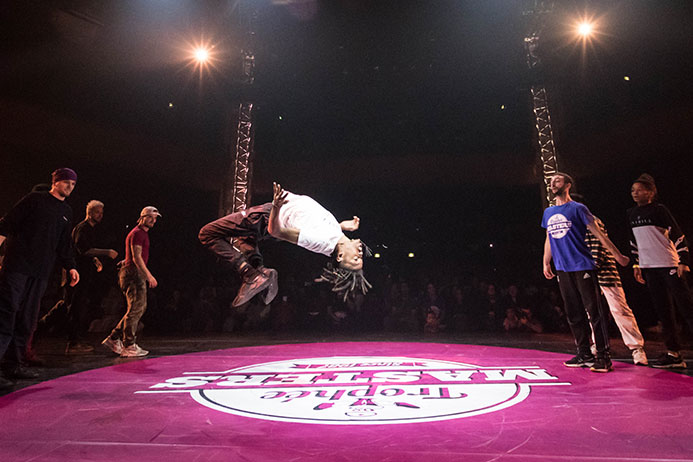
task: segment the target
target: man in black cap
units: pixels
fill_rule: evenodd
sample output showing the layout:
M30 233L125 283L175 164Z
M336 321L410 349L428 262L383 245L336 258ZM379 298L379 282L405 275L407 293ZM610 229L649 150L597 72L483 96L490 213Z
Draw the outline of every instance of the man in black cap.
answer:
M24 367L27 344L35 329L41 300L56 259L67 272L71 287L80 282L70 243L72 210L65 200L74 189L77 179L76 173L68 168L59 168L52 173L52 183L49 191L30 193L19 201L0 221L0 244L6 241L6 251L0 272L0 358L5 358L7 366L3 372L7 379L0 374L0 388L12 386L10 379L36 378L37 374Z
M691 332L693 332L693 304L685 276L689 271L689 251L685 236L669 210L663 205L656 202L657 189L653 177L648 174L642 174L631 186L631 195L637 206L628 211L628 215L631 232L631 245L634 262L634 277L640 283L646 285L662 325L667 351L660 356L658 360L650 363L655 368L687 368L680 351L681 347L677 331L678 327L674 307L686 321Z

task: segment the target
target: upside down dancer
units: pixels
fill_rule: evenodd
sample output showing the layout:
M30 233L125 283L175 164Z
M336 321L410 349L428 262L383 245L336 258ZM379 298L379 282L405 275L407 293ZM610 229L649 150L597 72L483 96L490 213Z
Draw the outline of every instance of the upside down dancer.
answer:
M313 252L322 254L332 259L324 268L320 280L332 283L333 291L345 300L353 292L358 290L365 294L371 286L363 275L364 246L359 239L350 239L343 233L359 230L360 219L356 216L349 220L338 222L332 214L309 196L299 195L283 190L279 184L273 183L273 201L222 217L204 226L198 236L201 243L236 271L242 279L242 285L232 305L238 307L248 302L256 295L264 291L264 303L269 304L274 298L278 291L276 270L263 266L263 260L258 248L258 242L272 238L289 242ZM370 250L366 247L367 257Z

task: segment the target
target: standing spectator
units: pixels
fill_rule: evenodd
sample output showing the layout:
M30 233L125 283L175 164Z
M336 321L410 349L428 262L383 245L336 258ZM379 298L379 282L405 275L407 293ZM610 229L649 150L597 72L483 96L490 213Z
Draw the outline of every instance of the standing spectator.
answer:
M68 331L68 343L66 349L66 354L92 352L93 346L83 343L94 311L92 308L98 304L103 297L103 294L98 293L101 288L97 278L103 267L104 259L114 260L118 254L115 250L99 248L100 241L102 243L100 224L103 218L104 204L97 200L91 200L86 207L86 217L83 221L76 225L72 233L72 240L76 255L77 268L81 277L81 282L70 291L67 325Z
M568 174L556 173L551 180L551 191L555 196L557 205L549 207L544 211L542 226L547 230L544 248L543 265L544 276L548 279L555 277L551 267L552 258L557 270L559 287L563 298L567 319L575 340L577 355L563 364L568 367L589 367L593 372L608 372L613 370L609 349L609 339L605 313L601 303L595 265L585 239L588 228L612 254L620 264L626 265L629 259L621 254L611 241L601 231L595 223L594 218L586 206L573 201L570 196L570 190L574 182ZM596 360L590 350L590 339L593 331L597 353Z
M142 210L136 227L127 235L125 243L125 259L121 264L119 272L119 281L120 287L127 300L127 311L110 335L102 341L103 345L123 357L139 357L148 355L148 351L141 348L136 342L136 333L139 322L147 307L147 286L152 289L157 287L158 283L147 267L150 244L148 231L154 226L161 215L156 207L146 206Z
M65 200L74 189L77 179L76 173L68 168L59 168L52 173L51 189L47 192L32 192L20 200L0 221L0 246L6 239L6 252L0 273L0 358L5 358L7 365L4 376L0 375L0 386L5 388L12 385L11 379L36 378L37 374L24 366L28 344L36 326L41 298L46 288L56 257L62 267L68 271L71 287L80 282L70 243L70 234L72 210Z
M640 283L646 285L662 324L667 351L651 364L657 368L687 368L680 351L681 347L677 331L677 324L674 306L686 321L691 332L693 332L693 306L685 274L689 272L689 251L685 236L671 213L664 205L654 202L657 190L653 177L643 173L632 185L631 194L636 206L628 211L628 215L631 231L631 244L634 261L634 277Z

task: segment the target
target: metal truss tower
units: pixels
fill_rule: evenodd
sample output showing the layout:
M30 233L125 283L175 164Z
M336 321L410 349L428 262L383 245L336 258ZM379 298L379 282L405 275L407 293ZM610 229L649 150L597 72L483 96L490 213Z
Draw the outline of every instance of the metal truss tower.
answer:
M529 0L523 14L529 18L529 30L524 40L527 64L530 70L531 80L530 89L537 133L538 148L541 161L547 204L554 204L555 200L550 190L550 179L558 170L556 149L555 147L547 94L542 75L542 64L539 47L541 35L544 31L547 18L554 9L554 1L542 0Z
M257 16L257 9L251 5L246 6L247 12L243 8L243 2L239 2L239 12L241 16L241 24L246 30L245 45L241 51L242 56L241 97L235 119L236 123L235 132L235 144L230 153L234 159L221 192L220 209L221 216L246 209L251 199L252 162L254 141L253 118L253 111L254 105L250 96L250 91L255 81L255 32L254 28Z

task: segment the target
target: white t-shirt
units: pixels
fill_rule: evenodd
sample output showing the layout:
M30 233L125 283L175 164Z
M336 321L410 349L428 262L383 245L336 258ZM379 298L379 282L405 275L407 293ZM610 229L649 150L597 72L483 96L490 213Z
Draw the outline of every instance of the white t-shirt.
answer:
M337 244L343 233L339 224L334 216L311 197L288 192L287 201L280 209L278 218L282 226L299 230L299 235L297 245L315 253L331 256Z

